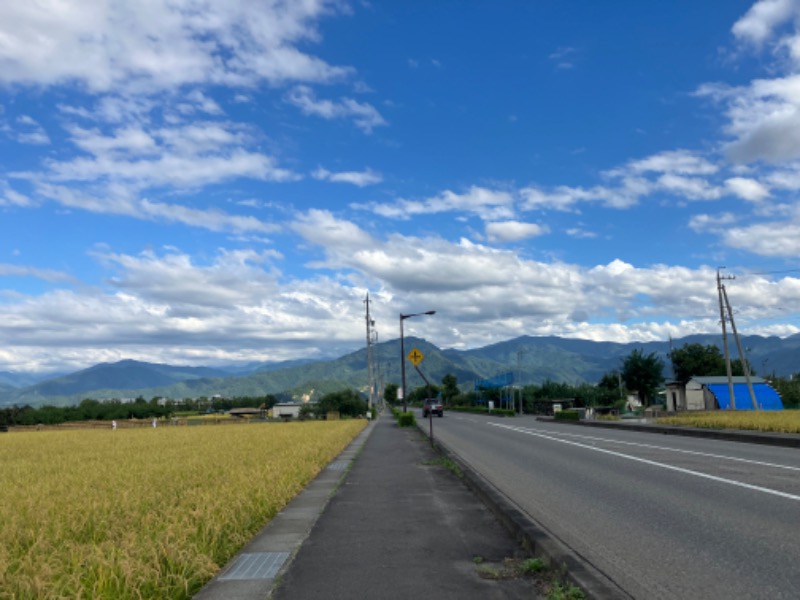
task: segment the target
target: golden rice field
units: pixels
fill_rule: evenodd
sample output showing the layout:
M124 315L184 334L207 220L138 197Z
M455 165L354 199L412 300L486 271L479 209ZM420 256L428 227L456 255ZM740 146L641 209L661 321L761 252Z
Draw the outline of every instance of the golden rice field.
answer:
M53 598L76 599L189 598L200 589L241 547L319 473L365 427L365 420L262 424L239 426L85 430L7 433L0 436L0 599L10 600Z
M753 430L768 432L795 433L800 433L800 411L794 410L785 410L783 411L761 411L757 412L747 411L724 411L693 413L684 413L680 415L657 418L658 424L686 426L703 428Z

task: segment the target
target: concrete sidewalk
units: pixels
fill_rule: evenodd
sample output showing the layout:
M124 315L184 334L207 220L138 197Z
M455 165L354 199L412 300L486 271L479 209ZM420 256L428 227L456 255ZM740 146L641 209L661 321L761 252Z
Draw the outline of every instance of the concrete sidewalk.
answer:
M390 416L384 415L366 429L346 451L258 535L196 598L203 600L255 600L269 597L277 600L379 598L388 600L425 597L441 599L529 599L539 597L535 579L529 576L486 578L486 572L501 573L505 559L523 559L529 556L470 490L443 464L441 457L417 428L399 428ZM348 473L334 471L352 465Z

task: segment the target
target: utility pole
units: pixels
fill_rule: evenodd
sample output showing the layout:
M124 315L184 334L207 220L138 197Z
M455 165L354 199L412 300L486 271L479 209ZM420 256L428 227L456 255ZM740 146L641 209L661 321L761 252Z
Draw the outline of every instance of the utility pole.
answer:
M520 403L519 404L519 414L522 415L523 413L523 388L521 384L521 359L522 355L528 352L528 348L523 348L517 351L517 376L520 381L518 382L519 390Z
M383 385L383 376L380 363L380 352L378 342L378 332L374 330L372 331L373 363L373 367L374 385L376 397L376 403L382 411L384 402L383 399L384 390Z
M366 306L366 346L368 375L368 409L371 410L374 402L375 376L375 372L373 362L373 353L372 346L374 321L370 318L370 306L369 293L367 292L364 302Z
M744 354L739 336L736 327L732 309L724 285L722 288L722 292L731 322L732 329L742 365L743 370L746 380L753 408L756 412L759 410L755 396L750 373L749 362Z
M726 267L719 267L717 271L717 283L719 302L724 352L726 367L727 378L731 403L730 405L732 410L736 410L735 395L732 380L732 371L727 336L725 308L723 300L723 292L724 288L720 271ZM731 275L724 278L727 279L732 279Z
M729 301L725 287L722 283L722 279L733 280L736 276L731 276L721 277L718 268L717 275L717 283L719 298L722 323L723 339L729 390L731 401L731 407L734 411L736 407L732 377L732 369L728 347L725 322L726 318L725 311L727 311L727 317L730 321L732 330L742 366L752 404L754 411L759 409L752 384L749 363L743 351L736 326L731 305Z

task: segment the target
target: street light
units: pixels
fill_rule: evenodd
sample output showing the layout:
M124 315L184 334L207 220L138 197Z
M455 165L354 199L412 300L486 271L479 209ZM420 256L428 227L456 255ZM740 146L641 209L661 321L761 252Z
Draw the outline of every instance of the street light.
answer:
M401 388L403 396L403 412L407 412L407 395L405 375L405 357L404 344L403 321L406 319L417 316L426 315L434 315L436 311L432 311L420 312L422 313L404 314L400 313L399 317L400 325L401 355L401 379L402 386Z

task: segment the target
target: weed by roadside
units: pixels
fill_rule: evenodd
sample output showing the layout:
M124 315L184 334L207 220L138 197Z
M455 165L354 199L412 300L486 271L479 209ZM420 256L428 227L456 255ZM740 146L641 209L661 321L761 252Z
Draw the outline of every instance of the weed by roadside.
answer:
M519 559L507 558L499 563L488 562L482 556L476 556L472 559L476 567L477 574L483 579L498 580L518 579L524 577L534 577L537 581L537 586L547 600L585 600L586 596L579 588L562 580L562 573L549 567L545 560L538 558L531 558Z
M460 479L463 479L464 474L459 466L455 462L450 459L446 457L439 457L439 458L427 460L422 463L428 465L436 465L441 466L449 470Z

